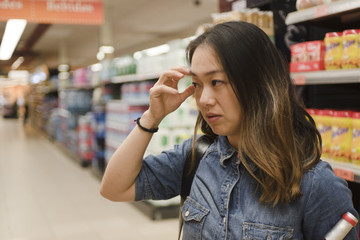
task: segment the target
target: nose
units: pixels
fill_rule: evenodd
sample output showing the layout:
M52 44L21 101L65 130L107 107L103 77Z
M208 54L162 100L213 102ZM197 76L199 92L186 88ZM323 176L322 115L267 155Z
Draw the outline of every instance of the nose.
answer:
M201 106L205 107L206 106L211 106L215 104L216 100L214 92L211 88L206 87L205 86L200 94L199 93L198 100L198 105Z

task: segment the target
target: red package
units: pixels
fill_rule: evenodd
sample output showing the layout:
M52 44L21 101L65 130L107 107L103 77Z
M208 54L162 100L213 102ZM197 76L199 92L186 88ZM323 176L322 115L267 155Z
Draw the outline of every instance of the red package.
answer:
M295 44L290 47L291 49L291 62L296 63L300 62L304 62L307 61L306 50L306 42L302 43Z
M325 46L323 41L319 40L320 41L310 41L306 42L306 49L307 61L323 61L325 52Z

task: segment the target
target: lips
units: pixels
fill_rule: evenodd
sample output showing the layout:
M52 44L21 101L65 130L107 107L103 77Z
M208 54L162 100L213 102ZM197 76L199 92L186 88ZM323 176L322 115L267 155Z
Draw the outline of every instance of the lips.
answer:
M222 115L218 115L213 113L207 113L206 116L207 121L210 123L212 123L219 119L221 116Z

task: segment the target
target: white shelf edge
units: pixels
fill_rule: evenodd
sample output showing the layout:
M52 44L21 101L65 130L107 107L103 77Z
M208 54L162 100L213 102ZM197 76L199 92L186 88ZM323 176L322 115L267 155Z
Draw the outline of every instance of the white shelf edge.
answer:
M289 13L287 16L285 21L286 25L289 25L306 21L311 20L322 17L324 17L352 10L358 8L360 8L360 1L358 0L341 0L343 1L339 1L328 4L324 4L322 5L309 8ZM316 17L317 11L318 13L322 10L326 10L326 14L318 17Z
M336 170L345 170L345 171L353 173L354 180L343 178L346 180L353 181L359 183L360 183L360 166L355 165L351 163L343 162L341 162L326 158L323 159L323 160L328 162L332 167L333 168L335 173L338 171ZM340 176L338 177L342 177L344 176Z
M110 83L122 83L138 81L142 81L147 80L156 79L160 77L161 73L148 73L146 74L132 74L128 75L116 76L112 77Z
M301 72L291 73L291 77L293 78L295 84L298 85L324 84L331 84L354 83L360 83L360 69L350 69L348 70L335 70L321 71L305 72Z

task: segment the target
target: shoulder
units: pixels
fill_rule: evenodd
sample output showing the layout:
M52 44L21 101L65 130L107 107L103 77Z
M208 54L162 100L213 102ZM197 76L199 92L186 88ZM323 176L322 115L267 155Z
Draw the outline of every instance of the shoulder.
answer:
M304 184L307 184L311 182L314 183L314 179L320 183L321 182L327 183L325 182L340 182L346 185L346 181L339 177L335 175L331 166L328 162L321 160L315 165L315 166L306 172L304 174Z
M347 211L353 208L352 199L352 193L348 186L347 182L343 179L335 175L329 163L324 161L321 161L312 169L305 173L303 180L302 191L305 203L305 212L310 212L314 210L321 213L327 212L326 214L333 212L335 216L340 216Z
M302 188L303 186L303 192L309 194L314 195L328 194L333 195L334 191L343 191L345 195L351 194L346 181L343 179L335 175L331 166L328 162L320 160L315 166L304 174L303 179Z
M333 171L329 163L324 161L321 161L304 174L302 183L303 217L303 232L306 239L321 239L329 229L334 226L344 213L349 212L353 213L357 217L359 216L353 206L352 199L352 194L346 181L336 176Z

